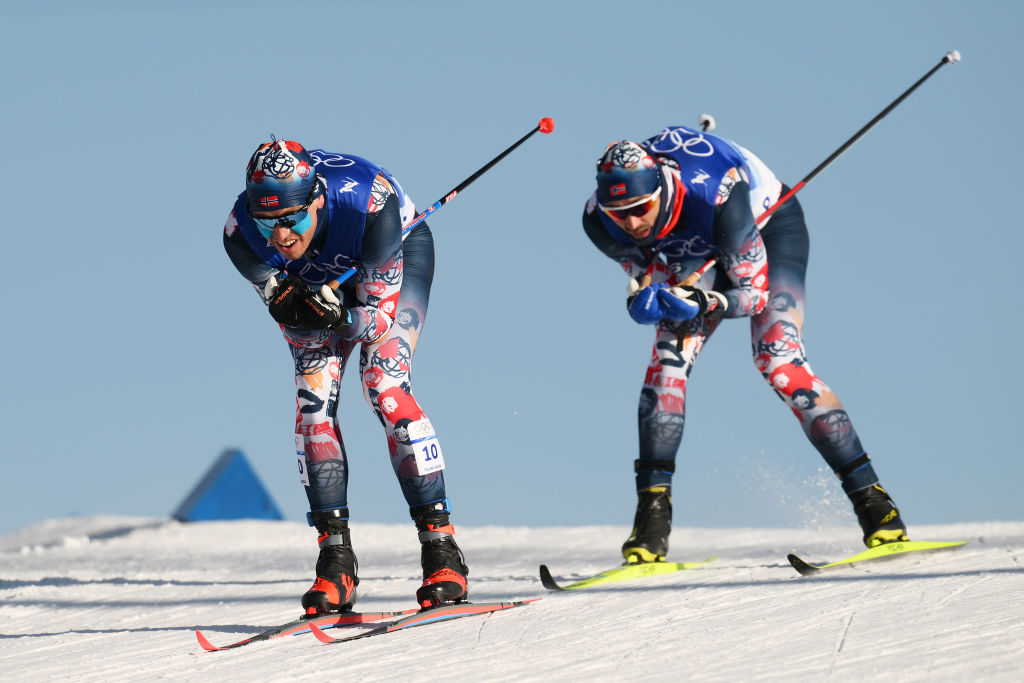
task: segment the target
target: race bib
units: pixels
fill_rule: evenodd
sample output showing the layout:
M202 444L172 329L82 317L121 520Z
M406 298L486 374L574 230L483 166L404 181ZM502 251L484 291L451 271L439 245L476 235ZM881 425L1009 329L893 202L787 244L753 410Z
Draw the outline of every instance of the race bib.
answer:
M431 424L426 417L408 425L409 438L410 444L414 451L417 474L421 476L442 470L446 467L438 440Z

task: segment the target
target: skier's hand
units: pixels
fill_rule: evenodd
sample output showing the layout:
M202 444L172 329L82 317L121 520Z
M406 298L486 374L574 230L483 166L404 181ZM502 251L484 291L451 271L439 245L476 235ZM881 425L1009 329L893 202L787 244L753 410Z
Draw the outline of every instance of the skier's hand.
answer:
M351 324L351 316L348 309L344 308L334 290L325 285L316 290L310 290L305 294L299 309L300 325L312 329L324 329L345 327Z
M703 315L712 315L712 317L721 317L727 309L728 301L723 294L713 291L708 291L688 286L676 286L662 289L658 291L658 299L664 311L664 317L675 321L688 321Z
M631 294L627 300L628 313L637 323L651 325L659 323L665 315L665 310L660 300L659 293L667 288L666 284L660 282L640 289L635 280L631 280L630 287Z
M279 284L276 278L272 276L265 286L264 295L268 302L268 310L276 322L288 327L297 327L302 325L299 315L299 306L311 289L302 279L295 275L291 275Z

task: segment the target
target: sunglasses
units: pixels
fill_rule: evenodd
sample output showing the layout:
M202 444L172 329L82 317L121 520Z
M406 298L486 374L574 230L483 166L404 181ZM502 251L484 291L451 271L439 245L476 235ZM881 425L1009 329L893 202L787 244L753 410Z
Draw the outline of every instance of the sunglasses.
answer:
M643 216L653 209L657 202L662 188L658 187L653 193L634 202L626 205L610 207L599 203L598 207L613 219L620 221L625 221L629 216L638 217Z
M254 216L250 210L249 215L255 223L258 230L268 241L272 236L274 229L279 225L301 235L308 230L312 222L309 208L312 202L309 202L294 212L273 218L262 218Z

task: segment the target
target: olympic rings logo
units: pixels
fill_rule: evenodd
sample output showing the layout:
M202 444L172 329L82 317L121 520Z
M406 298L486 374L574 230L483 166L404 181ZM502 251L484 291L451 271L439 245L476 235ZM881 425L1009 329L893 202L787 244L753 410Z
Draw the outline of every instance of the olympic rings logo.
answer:
M649 146L652 151L659 153L669 153L680 150L689 155L697 157L709 157L715 153L714 147L701 133L683 128L665 128ZM666 141L670 143L663 147L659 146Z
M311 152L312 159L314 159L315 165L333 168L344 168L354 165L355 161L347 158L339 154L326 154L322 156Z

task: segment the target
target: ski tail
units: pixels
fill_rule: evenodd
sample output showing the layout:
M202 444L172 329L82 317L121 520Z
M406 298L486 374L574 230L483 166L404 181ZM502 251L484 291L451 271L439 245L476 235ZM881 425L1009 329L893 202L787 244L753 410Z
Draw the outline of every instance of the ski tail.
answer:
M566 590L555 581L550 572L549 568L542 563L539 568L540 577L543 587L552 591L562 591Z
M220 650L221 648L213 645L204 635L200 630L194 630L199 644L205 651L211 652ZM241 641L235 645L240 645L247 641Z

